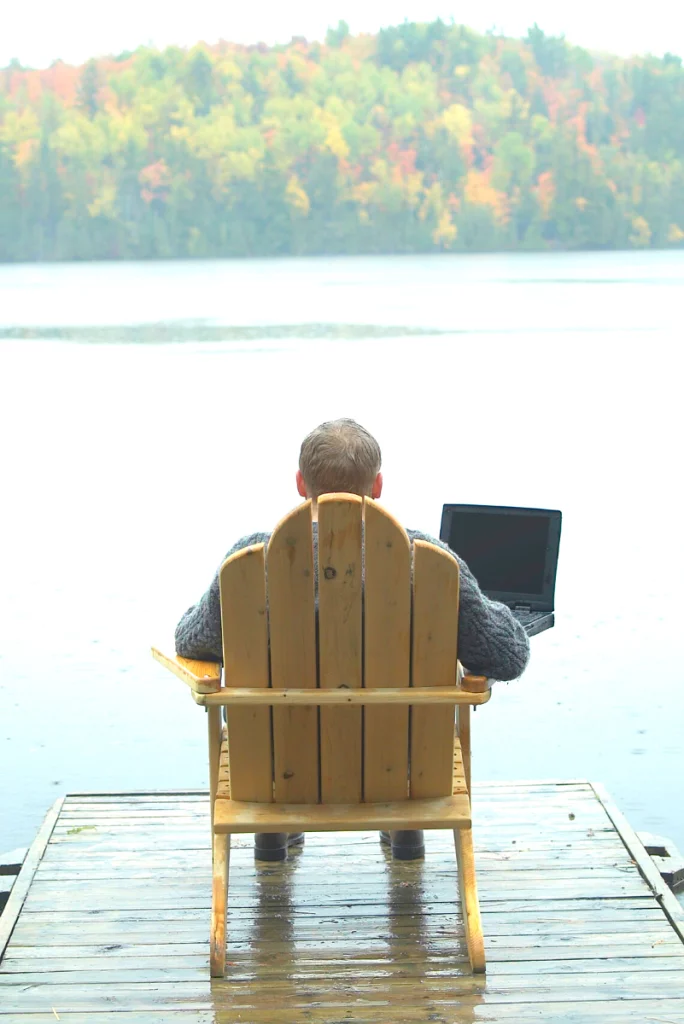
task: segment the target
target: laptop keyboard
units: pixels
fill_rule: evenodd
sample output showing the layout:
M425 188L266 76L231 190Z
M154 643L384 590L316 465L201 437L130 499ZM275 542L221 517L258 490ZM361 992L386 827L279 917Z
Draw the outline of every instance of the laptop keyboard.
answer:
M520 623L524 626L526 626L540 617L541 613L539 611L521 610L514 607L511 610Z

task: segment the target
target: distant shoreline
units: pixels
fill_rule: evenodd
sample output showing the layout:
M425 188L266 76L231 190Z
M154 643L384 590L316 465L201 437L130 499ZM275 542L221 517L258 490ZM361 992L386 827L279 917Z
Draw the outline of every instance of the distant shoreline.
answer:
M328 31L324 44L298 37L286 45L197 44L191 48L142 49L72 67L59 61L43 71L24 70L16 61L0 72L0 262L278 257L285 256L684 249L684 68L679 56L622 58L591 52L532 26L523 40L438 21L427 23L404 22L369 35L352 35L344 22Z

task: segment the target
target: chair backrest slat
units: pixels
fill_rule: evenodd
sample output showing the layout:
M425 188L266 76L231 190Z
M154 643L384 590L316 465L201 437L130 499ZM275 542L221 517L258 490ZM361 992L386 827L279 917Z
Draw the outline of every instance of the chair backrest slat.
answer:
M267 551L267 575L272 687L316 688L317 682L314 569L312 541L311 502L307 502L293 511L279 523L270 540ZM319 798L318 713L315 706L303 707L273 707L274 794L276 802L293 803L317 803Z
M319 680L320 688L360 688L362 684L362 523L363 501L359 496L345 495L322 495L318 502ZM320 707L320 722L321 802L326 803L359 803L362 797L362 709L358 707Z
M413 590L412 686L457 686L457 631L459 600L459 569L457 561L446 551L422 541L416 541L414 545ZM451 795L453 782L452 765L455 719L453 706L415 706L411 709L410 794L412 798L429 798Z
M239 552L226 561L220 570L225 686L296 688L457 686L457 630L459 603L459 566L449 552L426 542L411 543L403 527L375 502L349 494L322 495L318 504L318 563L316 567L311 505L308 501L281 520L265 550L263 543ZM231 795L234 800L299 804L379 802L447 796L453 791L454 706L389 706L275 706L231 707L227 718Z
M242 550L226 561L221 568L219 580L220 584L225 681L226 686L269 687L269 667L264 544L260 544ZM273 801L273 779L271 725L271 710L267 707L231 708L227 716L227 725L232 797L237 800L268 802Z
M366 500L364 539L364 686L373 688L410 686L411 591L411 551L409 538L402 526L380 506ZM396 801L408 798L408 707L369 707L364 708L364 799L368 802Z

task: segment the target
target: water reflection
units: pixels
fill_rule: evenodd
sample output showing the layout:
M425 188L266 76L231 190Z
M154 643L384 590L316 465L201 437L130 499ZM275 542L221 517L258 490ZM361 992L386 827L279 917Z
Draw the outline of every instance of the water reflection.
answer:
M331 1022L376 1019L471 1024L487 986L484 978L471 975L458 903L456 864L440 854L418 863L398 863L377 843L377 833L371 836L350 834L308 837L308 848L292 853L286 864L257 864L248 886L249 898L238 893L232 915L229 909L227 980L212 984L217 1007L246 1019L250 1012L258 1019L279 1008L289 1019Z
M424 860L403 863L393 860L390 851L383 847L386 871L388 907L388 961L400 966L393 976L405 979L407 984L420 991L421 1020L467 1024L475 1020L475 1008L481 1004L486 987L486 977L473 975L469 963L460 906L456 860L451 863L443 856L437 857L431 849ZM448 1019L444 1012L445 1005L449 1006Z

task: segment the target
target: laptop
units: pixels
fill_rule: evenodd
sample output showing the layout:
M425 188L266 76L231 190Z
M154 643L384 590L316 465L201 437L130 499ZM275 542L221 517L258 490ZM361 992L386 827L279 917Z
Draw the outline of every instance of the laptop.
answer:
M562 518L561 511L540 509L473 505L444 504L439 537L466 562L487 598L506 604L531 636L554 626L554 597Z

